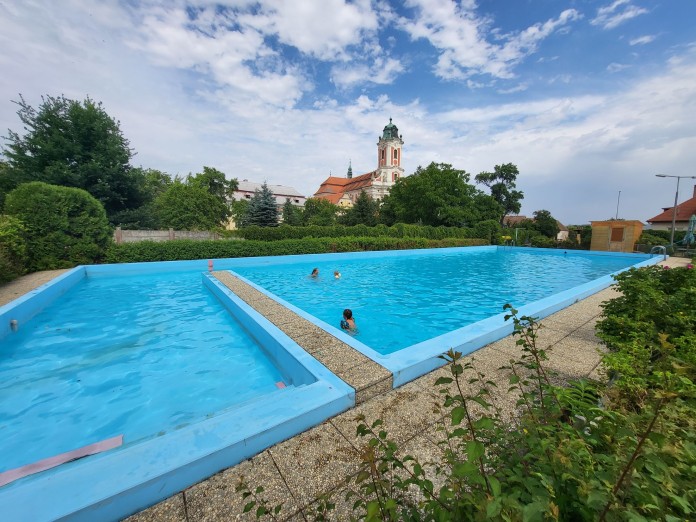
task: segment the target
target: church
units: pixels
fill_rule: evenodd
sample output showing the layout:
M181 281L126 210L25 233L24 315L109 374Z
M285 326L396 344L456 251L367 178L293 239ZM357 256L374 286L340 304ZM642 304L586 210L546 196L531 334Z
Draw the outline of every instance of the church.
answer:
M383 132L377 143L377 169L354 178L350 164L345 178L330 176L324 181L315 193L313 197L325 199L336 205L343 207L352 207L361 192L364 191L375 200L379 200L388 194L392 186L403 174L405 169L401 168L403 139L398 133L398 129L390 117L389 123L384 127Z

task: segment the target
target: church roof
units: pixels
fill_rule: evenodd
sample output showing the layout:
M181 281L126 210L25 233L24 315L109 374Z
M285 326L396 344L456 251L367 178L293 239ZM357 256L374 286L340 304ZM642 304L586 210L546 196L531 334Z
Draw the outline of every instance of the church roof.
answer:
M372 185L372 178L374 171L352 178L343 178L330 176L320 185L319 189L315 192L314 197L327 199L333 203L332 196L337 195L336 202L344 193L354 191L366 188Z

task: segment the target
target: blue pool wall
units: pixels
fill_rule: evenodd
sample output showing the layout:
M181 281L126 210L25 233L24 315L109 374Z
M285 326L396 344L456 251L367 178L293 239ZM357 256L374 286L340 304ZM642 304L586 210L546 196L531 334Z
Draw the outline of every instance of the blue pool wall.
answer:
M0 488L0 503L4 519L41 521L58 520L82 521L119 520L162 500L226 468L253 456L271 446L306 430L355 405L355 391L329 371L276 327L207 273L207 260L201 261L146 263L77 267L0 309L0 319L4 324L15 318L23 325L85 277L114 276L137 273L153 273L165 271L201 270L204 284L240 322L276 362L291 386L232 407L210 418L168 433L26 477Z
M471 353L512 333L513 323L504 319L506 313L501 310L500 314L389 354L380 353L339 329L311 315L273 294L232 270L234 275L312 323L325 330L387 369L393 374L393 387L398 387L445 364L439 356L451 348L464 354ZM497 249L522 251L526 253L565 256L600 256L623 257L636 261L632 265L623 269L584 284L517 308L520 317L524 315L543 318L554 313L610 286L614 283L613 275L634 267L650 266L664 260L663 256L647 254L634 254L598 251L586 251L516 247L486 246L482 247L458 247L437 249L438 253L498 251ZM433 250L400 250L355 253L319 254L270 258L250 258L230 260L232 265L240 267L286 264L316 260L318 262L329 260L338 262L359 256L365 259L405 256L433 256Z

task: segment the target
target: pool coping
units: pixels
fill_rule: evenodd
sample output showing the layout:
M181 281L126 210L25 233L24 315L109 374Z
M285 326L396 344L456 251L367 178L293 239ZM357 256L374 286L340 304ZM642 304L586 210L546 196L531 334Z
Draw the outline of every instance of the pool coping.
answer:
M170 496L220 470L236 464L355 405L355 391L334 375L268 320L204 272L207 267L205 261L192 264L201 270L205 285L249 332L266 351L277 350L281 357L291 357L317 380L289 387L226 409L212 417L164 434L137 442L131 446L65 464L54 469L21 479L0 488L0 505L5 516L12 520L71 520L120 519ZM0 324L9 325L9 317L17 318L21 325L93 270L103 273L113 264L94 267L77 267L0 308ZM147 264L148 269L156 269L155 264Z

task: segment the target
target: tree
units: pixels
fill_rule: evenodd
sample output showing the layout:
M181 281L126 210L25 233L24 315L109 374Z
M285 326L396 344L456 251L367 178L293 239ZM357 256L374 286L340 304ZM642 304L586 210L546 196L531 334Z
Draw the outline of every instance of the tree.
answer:
M96 103L89 98L81 102L61 97L44 96L38 109L34 109L20 96L18 115L26 131L23 136L9 129L6 139L7 143L3 151L8 161L10 179L3 182L13 188L24 182L39 181L51 184L84 189L101 202L109 216L116 212L141 206L143 202L137 176L131 169L129 164L132 154L129 143L120 130L119 123L108 115L100 103Z
M475 177L476 182L486 185L491 191L491 195L495 201L501 205L503 212L498 221L502 224L506 215L513 213L518 214L521 209L521 201L524 196L522 191L515 190L516 185L515 182L519 173L517 166L511 163L500 165L495 165L493 173L487 172L482 172Z
M297 206L292 204L291 198L286 198L286 201L283 207L282 214L282 223L292 226L300 226L302 223L302 209Z
M534 228L544 236L555 239L559 231L558 221L553 217L549 211L545 210L538 210L533 213L534 219Z
M0 284L10 281L23 274L26 261L26 242L24 238L26 233L26 228L20 219L13 216L0 214Z
M322 198L309 198L305 203L303 215L303 224L306 225L331 226L336 224L336 216L338 211L338 207L327 200Z
M169 188L155 199L154 204L155 213L159 222L162 227L171 228L179 230L210 230L220 226L223 222L222 216L229 216L229 210L226 204L201 186L186 183L177 178Z
M232 199L234 191L238 189L238 183L237 179L227 180L225 174L215 168L204 166L203 172L188 176L188 182L206 189L208 192L226 202Z
M382 211L385 217L384 222L389 225L398 222L437 226L470 226L480 221L499 217L501 210L498 204L469 183L469 174L462 170L455 169L449 164L433 162L424 169L419 166L413 175L399 179L383 202Z
M265 181L260 189L256 190L254 195L250 200L245 220L246 225L254 225L266 227L274 226L278 226L278 209L275 197L268 187Z
M348 209L341 220L344 224L349 226L353 225L362 224L369 226L374 226L378 223L379 209L379 203L371 198L365 191L361 191L352 208Z
M172 178L167 173L154 169L144 169L141 167L134 167L130 171L138 181L138 185L141 192L142 205L137 208L124 210L110 215L110 221L114 226L118 226L124 229L159 229L160 225L154 205L154 200L165 191L173 182Z
M5 203L5 213L20 219L26 229L25 234L27 257L27 268L32 271L72 267L78 264L90 264L102 259L111 240L111 230L102 204L84 190L47 184L42 182L31 182L22 184L7 195Z

